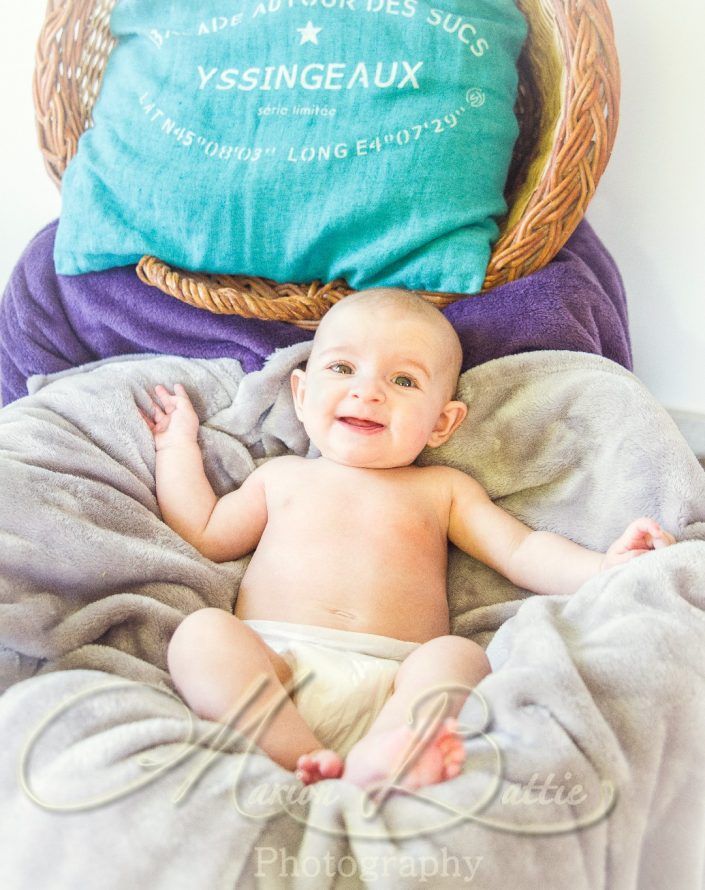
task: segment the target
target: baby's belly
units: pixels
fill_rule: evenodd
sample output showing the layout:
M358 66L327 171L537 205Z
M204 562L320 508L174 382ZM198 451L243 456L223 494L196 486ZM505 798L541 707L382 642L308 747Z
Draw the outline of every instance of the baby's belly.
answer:
M354 559L342 554L327 559L324 564L301 557L301 553L277 553L276 559L258 549L253 557L242 581L235 609L236 616L242 619L265 619L317 625L393 637L398 639L422 642L450 632L445 579L446 553L430 555L416 552L414 562L407 567L385 554L385 560L369 553Z

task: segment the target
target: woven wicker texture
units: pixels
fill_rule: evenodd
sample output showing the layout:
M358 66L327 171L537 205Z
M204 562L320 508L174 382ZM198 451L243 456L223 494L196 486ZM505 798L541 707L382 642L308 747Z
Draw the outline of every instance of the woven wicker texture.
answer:
M507 181L506 196L509 209L488 265L483 291L534 272L549 262L566 242L584 214L609 159L618 125L619 72L610 14L605 0L516 0L529 22L529 35L519 61L519 92L516 107L520 130ZM34 95L39 140L49 174L57 184L76 150L80 134L92 124L91 112L113 42L107 22L115 0L49 0L46 18L37 48ZM202 274L173 268L154 257L143 257L136 269L140 279L189 304L215 312L291 322L312 330L330 306L352 291L346 282L279 283L263 278ZM468 295L416 291L440 308Z

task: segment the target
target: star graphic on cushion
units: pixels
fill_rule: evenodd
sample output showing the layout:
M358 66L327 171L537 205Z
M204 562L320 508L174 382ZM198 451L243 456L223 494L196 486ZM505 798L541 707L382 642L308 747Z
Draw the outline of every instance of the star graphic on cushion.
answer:
M317 35L323 29L320 27L316 28L311 21L308 21L305 27L296 29L301 33L301 40L300 45L309 42L318 45Z

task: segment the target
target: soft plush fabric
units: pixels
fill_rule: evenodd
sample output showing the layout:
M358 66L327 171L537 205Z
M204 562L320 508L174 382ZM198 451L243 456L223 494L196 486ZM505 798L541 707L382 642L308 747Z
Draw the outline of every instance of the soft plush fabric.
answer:
M265 358L275 349L312 338L312 334L292 325L213 314L190 306L141 283L130 266L73 277L56 275L52 254L57 223L50 224L33 239L17 264L0 303L0 367L3 404L27 394L26 379L33 374L47 374L108 357L137 353L159 353L208 358L228 357L241 361L245 372L260 369ZM600 354L630 369L632 362L624 291L618 269L587 221L583 221L557 257L544 269L478 297L460 300L443 311L459 333L464 350L464 370L500 356L540 349L562 349Z
M503 189L518 127L513 111L517 83L516 62L527 27L513 0L448 0L439 11L427 0L382 3L370 0L309 4L251 0L226 14L221 0L118 0L110 22L119 43L111 54L94 112L94 127L84 135L64 177L62 214L56 244L56 267L62 275L93 271L135 262L145 253L189 269L264 276L280 281L345 278L354 288L381 285L469 293L480 290L497 226L495 220L505 212Z
M154 382L182 380L196 401L208 474L219 493L239 484L263 456L308 451L308 441L294 414L286 378L309 351L306 343L275 353L262 371L244 377L238 362L163 358L112 363L52 381L32 381L37 393L0 411L0 547L0 655L3 756L0 760L0 867L7 887L71 890L77 886L187 888L309 887L364 886L397 890L421 886L571 890L702 889L705 821L705 699L699 691L705 678L705 475L664 410L629 372L601 357L564 352L540 352L491 361L462 375L460 393L469 405L469 418L443 448L423 455L475 474L498 502L535 527L557 530L590 547L603 548L640 512L652 513L681 542L599 575L571 596L530 596L452 547L448 563L452 630L486 645L493 670L461 712L469 760L461 777L414 795L392 795L377 815L366 815L360 790L336 779L305 795L294 777L232 733L190 714L169 685L165 662L168 639L184 615L203 605L232 609L246 561L212 564L161 522L155 497L153 440L133 404Z

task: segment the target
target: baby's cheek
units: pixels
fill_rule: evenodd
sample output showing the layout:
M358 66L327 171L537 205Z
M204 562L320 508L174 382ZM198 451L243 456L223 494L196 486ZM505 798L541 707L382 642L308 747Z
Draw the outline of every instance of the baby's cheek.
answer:
M417 427L417 439L419 451L426 447L433 433L435 426L435 417L431 419L424 417L424 422Z
M429 436L428 430L423 426L417 424L407 437L410 449L414 451L416 456L426 447Z

